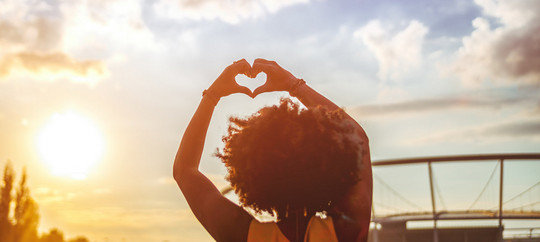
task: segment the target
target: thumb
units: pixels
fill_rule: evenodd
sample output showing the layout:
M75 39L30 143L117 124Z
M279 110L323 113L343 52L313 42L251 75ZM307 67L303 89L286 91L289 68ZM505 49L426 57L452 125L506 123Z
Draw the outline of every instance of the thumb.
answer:
M237 90L238 88L237 92L246 94L247 95L253 98L254 97L253 94L250 89L244 86L242 86L238 85Z
M262 93L272 91L269 88L268 84L265 84L257 88L253 91L253 97L255 97L260 94Z

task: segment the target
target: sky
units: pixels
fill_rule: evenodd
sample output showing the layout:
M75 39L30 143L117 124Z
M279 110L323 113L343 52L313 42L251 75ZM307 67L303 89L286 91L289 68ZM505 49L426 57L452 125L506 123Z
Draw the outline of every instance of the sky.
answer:
M385 0L227 0L0 0L0 165L10 160L19 175L23 166L27 169L31 193L40 206L40 232L57 226L69 237L83 235L95 241L212 241L210 237L197 222L172 178L172 162L182 135L201 98L201 94L229 63L244 58L250 62L257 58L272 59L343 108L364 127L370 138L372 160L426 156L497 153L532 153L540 150L540 0L417 0L407 1ZM226 131L228 117L249 115L264 106L276 104L286 93L265 93L254 99L238 94L223 98L216 108L209 130L200 169L220 188L226 187L225 168L213 155ZM538 162L518 162L511 169L509 197L540 181ZM473 201L497 164L493 162L462 167L471 173L471 192L460 193L465 204ZM399 172L374 169L388 184L398 189L416 173L426 178L425 168L410 166L411 170ZM447 191L446 196L459 193L450 192L458 170L442 165L434 168L442 180L439 188ZM253 89L265 82L263 74L253 80L237 76L237 82ZM404 190L411 200L422 199L427 193ZM63 160L64 171L50 159ZM60 143L60 148L43 145ZM44 154L58 148L56 154Z

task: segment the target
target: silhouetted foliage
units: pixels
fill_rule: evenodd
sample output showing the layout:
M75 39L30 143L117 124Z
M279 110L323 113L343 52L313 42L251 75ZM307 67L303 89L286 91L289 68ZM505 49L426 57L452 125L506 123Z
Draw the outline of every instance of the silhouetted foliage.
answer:
M14 173L9 159L4 168L2 183L0 194L0 241L9 241L13 239L11 239L12 231L12 225L10 219L10 205L12 200L11 193L13 187Z
M14 229L14 241L19 241L23 242L30 241L37 241L37 229L39 221L39 217L37 204L34 201L30 196L26 181L27 180L26 169L23 169L23 173L20 181L16 196L15 205L14 216L15 220Z
M89 242L89 240L87 238L80 236L78 237L77 237L68 241L69 242Z
M48 232L50 233L43 234L40 240L40 242L64 242L64 236L62 232L55 228L52 229Z
M9 160L4 167L3 176L0 188L0 242L65 242L63 232L56 228L51 229L48 233L43 234L39 237L37 231L39 223L39 218L38 205L30 195L29 189L27 185L27 178L26 169L23 169L22 175L14 196L13 195L15 173ZM89 242L88 239L82 236L79 236L67 242Z

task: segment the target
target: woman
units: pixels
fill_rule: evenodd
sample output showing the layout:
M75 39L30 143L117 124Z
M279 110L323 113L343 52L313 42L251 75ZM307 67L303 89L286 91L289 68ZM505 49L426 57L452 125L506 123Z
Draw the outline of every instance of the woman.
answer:
M367 241L371 213L372 179L368 139L363 129L349 116L336 105L274 62L262 59L255 60L253 66L243 59L227 67L209 88L203 92L203 97L184 134L174 162L173 175L193 212L204 227L216 241ZM224 137L225 147L217 156L224 161L229 171L228 179L240 198L242 205L258 212L265 211L273 213L277 216L277 223L260 223L244 209L225 198L207 177L198 170L207 130L215 106L221 98L236 93L243 93L254 98L258 94L274 91L287 91L306 106L308 110L301 110L292 101L282 100L280 106L264 108L258 113L247 119L232 118L228 136ZM236 83L235 76L241 73L254 79L260 71L267 74L267 82L252 93L249 89ZM322 216L315 216L315 212L322 212Z

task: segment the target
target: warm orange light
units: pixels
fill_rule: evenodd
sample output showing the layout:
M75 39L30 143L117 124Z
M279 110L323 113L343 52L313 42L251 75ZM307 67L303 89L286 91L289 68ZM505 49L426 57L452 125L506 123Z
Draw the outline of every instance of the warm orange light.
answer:
M54 114L41 132L38 137L38 149L41 156L44 161L50 168L53 174L60 176L69 177L75 179L84 179L87 175L91 167L97 163L101 158L104 147L104 142L100 131L89 119L72 112L60 114Z

